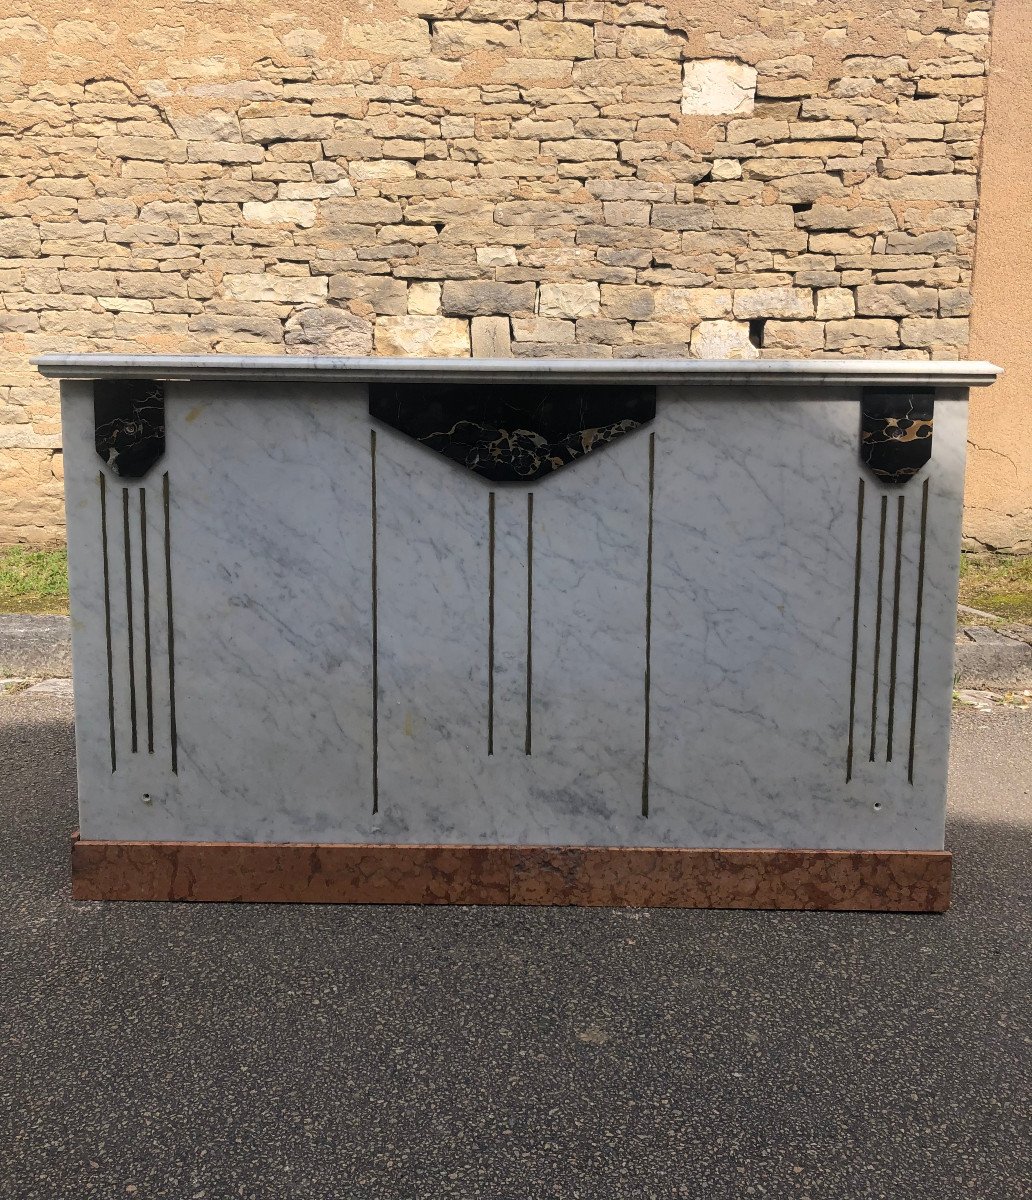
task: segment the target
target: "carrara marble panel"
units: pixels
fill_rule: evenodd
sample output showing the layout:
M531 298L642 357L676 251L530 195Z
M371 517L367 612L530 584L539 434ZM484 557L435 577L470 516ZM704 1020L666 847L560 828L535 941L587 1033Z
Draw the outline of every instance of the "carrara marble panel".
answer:
M90 383L63 383L81 826L84 839L937 850L941 848L966 409L961 392L937 403L931 463L903 488L886 487L859 462L859 389L822 384L807 395L783 386L660 388L655 420L533 484L491 483L369 416L364 383L166 383L166 454L141 480L114 477L96 457Z

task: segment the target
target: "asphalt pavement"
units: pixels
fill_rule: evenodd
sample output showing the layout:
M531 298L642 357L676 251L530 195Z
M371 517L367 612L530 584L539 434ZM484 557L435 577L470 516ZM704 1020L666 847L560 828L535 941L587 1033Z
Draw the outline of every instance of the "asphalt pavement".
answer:
M70 702L62 695L24 694L0 697L0 1195L19 1200L173 1197L177 1200L624 1200L787 1198L794 1200L1009 1200L1030 1195L1029 927L1032 711L1002 707L956 713L948 842L955 854L954 904L944 916L604 910L73 903L69 898L67 838L76 821Z

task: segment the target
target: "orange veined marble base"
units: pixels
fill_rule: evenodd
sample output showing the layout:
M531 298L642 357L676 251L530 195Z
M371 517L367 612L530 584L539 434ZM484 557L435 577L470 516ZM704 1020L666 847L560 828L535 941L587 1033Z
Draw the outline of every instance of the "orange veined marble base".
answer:
M160 900L401 904L504 904L909 912L945 912L950 900L951 853L943 851L879 851L438 845L384 845L91 841L74 836L72 844L73 898L80 900Z

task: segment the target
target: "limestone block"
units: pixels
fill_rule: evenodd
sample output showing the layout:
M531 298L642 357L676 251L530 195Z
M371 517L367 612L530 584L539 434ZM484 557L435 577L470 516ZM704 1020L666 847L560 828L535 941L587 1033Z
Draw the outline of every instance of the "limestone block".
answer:
M263 161L264 153L260 146L241 142L223 141L200 141L188 143L188 161L232 164L237 163L257 163Z
M700 231L711 228L713 224L713 212L711 207L703 204L655 204L652 211L652 224L655 228L681 231L686 230Z
M332 135L334 131L334 120L330 117L313 117L308 115L298 114L272 117L246 118L241 120L240 126L243 139L248 142L267 144L283 140L290 141L319 140Z
M345 47L356 49L371 57L398 60L427 57L432 50L428 22L417 18L410 18L390 20L377 20L362 22L344 18L342 22L342 36Z
M724 320L703 320L694 328L691 335L690 356L699 359L754 359L760 356L759 349L749 340L749 327L747 322Z
M243 218L245 222L260 224L287 224L306 228L314 225L316 220L316 206L313 202L278 200L269 202L245 202L243 206Z
M516 250L513 246L476 246L476 259L479 266L488 267L504 267L515 266L517 262Z
M816 293L816 316L819 321L835 320L852 318L855 314L855 300L853 292L849 289L843 288L828 288L820 290Z
M757 75L755 68L733 59L712 58L692 61L684 64L681 106L682 113L701 115L730 115L750 113L754 110Z
M656 305L655 292L652 288L642 286L601 284L601 311L606 317L638 320L651 318L654 314Z
M938 292L935 288L910 286L902 283L864 285L858 288L856 294L856 311L859 316L885 316L936 315L938 310Z
M470 353L470 335L468 322L460 319L433 316L408 315L380 318L376 324L374 340L376 354L390 356L445 357L468 357Z
M533 312L536 288L533 282L513 284L484 281L448 281L443 284L442 310L445 314L467 316L509 315L515 313L529 314Z
M814 302L812 293L809 289L786 287L761 287L735 291L733 303L734 316L741 319L768 317L794 318L812 318L814 314Z
M442 287L440 283L430 282L412 282L407 289L407 308L409 314L429 316L440 314L441 306Z
M252 302L269 301L283 303L316 303L328 295L328 279L323 276L279 276L268 273L256 273L226 274L223 281L224 294L229 298Z
M514 339L519 342L531 342L555 344L570 343L575 342L576 326L572 321L554 318L536 317L532 318L512 318L512 326Z
M538 315L545 317L564 317L573 318L598 315L600 311L601 297L599 284L594 282L573 282L564 284L545 283L540 286L538 304Z
M870 348L893 348L899 345L899 323L890 319L856 319L830 321L826 327L826 349L846 352L853 352Z
M471 325L472 356L480 358L512 358L510 323L508 317L502 316L473 317Z
M728 181L742 178L742 165L738 159L724 159L715 159L712 164L711 173L711 178L716 181Z
M206 112L195 114L181 114L169 113L169 119L178 137L185 141L218 142L240 141L239 121L236 111L220 109L211 109Z
M660 286L655 289L655 310L658 317L677 316L698 320L705 319L730 318L732 314L732 293L730 289L695 287Z
M41 242L39 229L27 218L18 217L0 219L0 255L4 258L34 257L41 254Z
M592 26L571 21L527 20L519 22L519 30L524 52L527 57L537 59L590 59L594 57L594 35Z
M803 321L783 320L768 320L763 329L763 349L782 350L808 350L815 351L824 349L825 339L824 325L811 319Z
M561 141L545 141L540 144L540 153L567 162L587 162L618 158L618 152L616 142L584 138L575 138Z
M100 153L108 157L135 160L152 161L160 163L175 162L185 162L187 158L187 146L185 142L155 137L121 136L100 137L99 144Z
M313 353L349 356L361 356L370 354L372 349L372 330L370 322L350 312L338 308L321 307L302 310L289 318L286 324L284 341L287 346L310 346Z
M520 46L520 35L518 29L498 23L462 20L450 21L436 21L433 28L433 52L444 58L460 58L472 52L487 50L511 50Z
M966 318L951 318L925 319L918 317L910 317L903 320L900 328L902 344L909 347L928 348L938 348L947 347L954 348L966 346L968 337L968 322Z

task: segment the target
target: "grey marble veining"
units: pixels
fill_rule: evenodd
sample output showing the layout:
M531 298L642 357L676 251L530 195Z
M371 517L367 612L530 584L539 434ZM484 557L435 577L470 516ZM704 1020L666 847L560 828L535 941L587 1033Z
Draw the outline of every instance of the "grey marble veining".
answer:
M368 417L364 387L317 380L167 383L165 455L143 480L121 480L105 471L95 452L90 382L62 384L81 826L83 837L117 839L533 843L752 847L941 848L966 411L962 392L936 404L932 462L904 488L884 488L858 461L859 389L845 385L660 387L656 420L534 485L492 484ZM909 766L923 488L928 483L912 782ZM174 772L163 481L168 474L176 760ZM898 605L894 602L898 497L904 497ZM105 588L99 479L105 473L107 579ZM863 478L860 578L856 588L857 504ZM137 749L132 751L131 675L135 693ZM894 718L892 762L886 762L889 710ZM851 706L854 756L847 777Z

